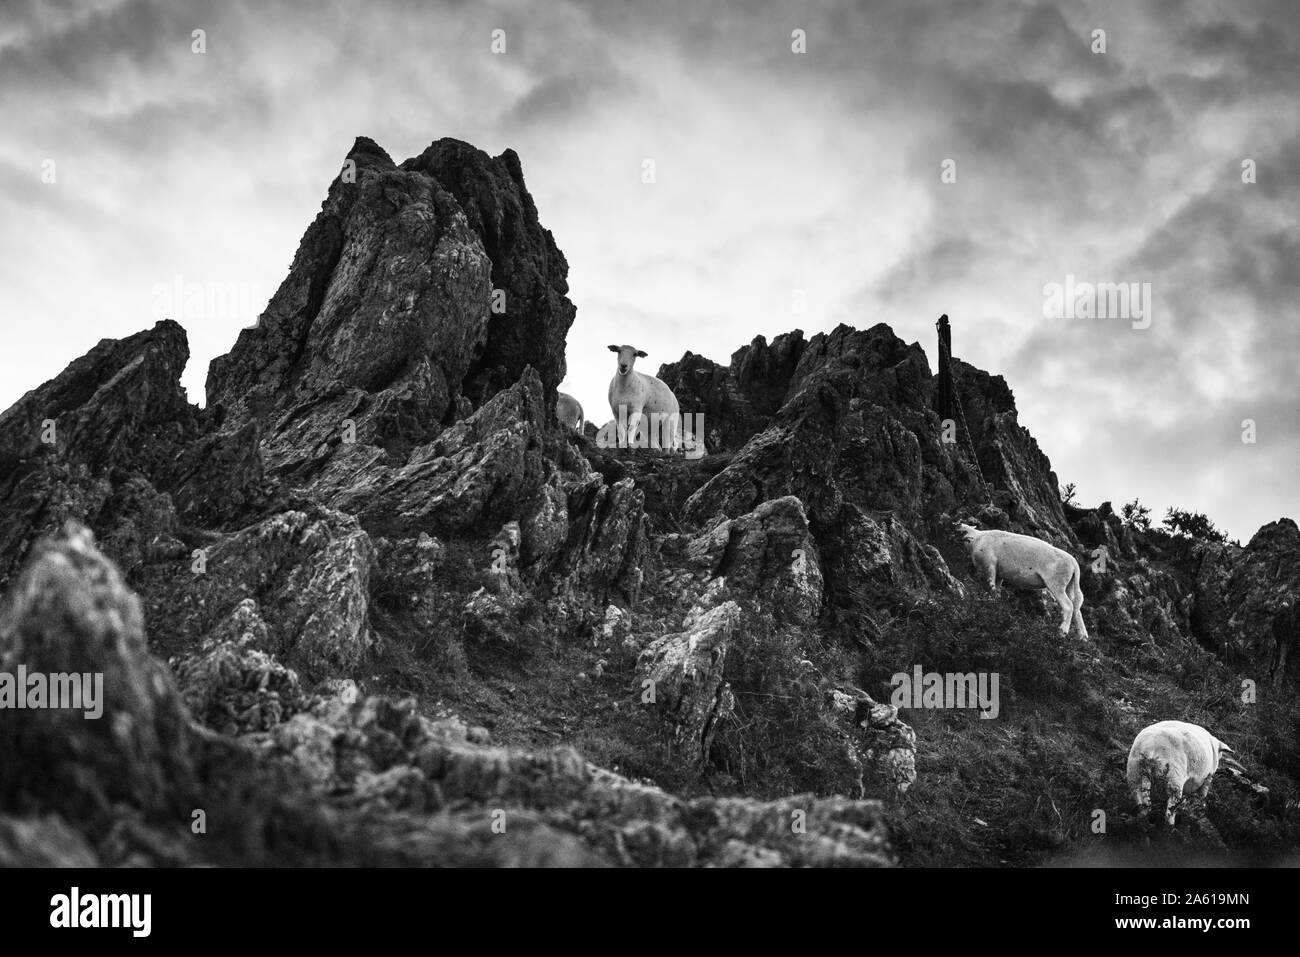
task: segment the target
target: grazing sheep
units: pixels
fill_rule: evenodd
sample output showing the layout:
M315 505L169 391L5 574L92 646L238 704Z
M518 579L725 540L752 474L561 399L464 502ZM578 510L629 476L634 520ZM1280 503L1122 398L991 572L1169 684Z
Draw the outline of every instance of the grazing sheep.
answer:
M1136 736L1128 757L1127 780L1138 809L1150 808L1152 780L1162 780L1167 788L1166 821L1171 826L1175 823L1176 809L1192 793L1204 798L1208 794L1211 779L1221 765L1244 774L1245 768L1231 756L1233 750L1201 726L1181 721L1165 720L1148 726Z
M585 419L581 404L572 396L562 392L557 392L556 415L561 424L575 431L582 432Z
M621 436L629 447L633 447L644 415L649 415L649 446L659 446L660 424L666 424L670 435L669 447L675 452L681 445L680 403L669 387L657 377L637 372L633 368L636 358L646 356L645 352L628 345L609 345L609 350L618 353L617 371L610 384L608 394L611 409L620 426L626 421L626 431Z
M1076 559L1068 553L1040 539L1001 530L980 530L965 524L958 524L957 528L964 537L978 579L991 591L1002 581L1016 588L1032 589L1045 588L1062 609L1061 633L1068 636L1072 626L1077 628L1080 637L1086 639L1088 635L1082 616L1083 595L1080 585L1080 569Z

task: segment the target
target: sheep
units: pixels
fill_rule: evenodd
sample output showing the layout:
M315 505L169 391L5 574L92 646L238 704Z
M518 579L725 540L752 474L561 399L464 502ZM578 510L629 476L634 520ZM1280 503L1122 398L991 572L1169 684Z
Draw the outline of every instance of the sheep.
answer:
M562 392L557 392L556 415L559 422L566 427L581 433L585 419L581 404L572 396Z
M1236 772L1245 773L1245 768L1232 756L1233 750L1201 726L1177 720L1164 720L1146 727L1135 738L1127 760L1127 780L1138 810L1150 808L1152 780L1162 780L1167 788L1166 821L1170 826L1174 826L1177 808L1189 795L1206 796L1214 773L1223 765Z
M1062 609L1061 634L1068 635L1073 625L1083 640L1089 637L1081 612L1083 596L1080 584L1080 570L1077 560L1068 553L1040 539L1001 530L981 530L969 525L959 523L956 528L963 535L978 579L992 592L1001 581L1014 587L1029 589L1045 588Z
M669 387L657 377L634 371L633 367L637 357L645 357L646 353L629 345L608 345L609 350L618 353L617 371L609 386L608 397L611 409L620 426L626 421L625 431L621 436L629 447L633 446L645 413L650 416L650 445L659 447L660 423L667 423L670 439L669 446L674 452L681 448L680 404Z

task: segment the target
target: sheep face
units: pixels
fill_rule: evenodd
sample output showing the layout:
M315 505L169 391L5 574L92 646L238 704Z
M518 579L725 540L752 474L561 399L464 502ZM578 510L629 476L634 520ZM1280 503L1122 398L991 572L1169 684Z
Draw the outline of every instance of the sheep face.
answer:
M618 376L628 376L632 371L636 358L641 357L646 357L647 353L629 345L612 345L608 346L609 350L618 354Z
M1225 767L1238 772L1245 773L1246 770L1244 766L1232 756L1235 753L1231 747L1215 738L1216 752L1216 771L1218 767Z

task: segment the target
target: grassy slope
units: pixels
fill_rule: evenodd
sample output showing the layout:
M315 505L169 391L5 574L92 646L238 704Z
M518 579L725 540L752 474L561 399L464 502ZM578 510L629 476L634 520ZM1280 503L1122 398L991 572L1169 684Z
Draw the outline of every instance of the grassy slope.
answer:
M736 793L768 798L806 790L845 793L852 777L833 753L815 684L797 662L807 658L818 676L860 685L880 701L889 701L889 676L919 663L928 671L998 671L1002 709L996 720L980 720L974 712L905 710L918 736L918 781L909 794L890 799L896 845L905 866L943 866L1180 860L1269 861L1300 845L1300 823L1293 808L1297 772L1296 695L1264 690L1257 705L1239 702L1240 677L1194 643L1163 649L1141 636L1112 634L1094 622L1091 642L1064 641L1031 599L1010 595L943 601L921 598L888 625L874 646L862 651L858 635L807 634L776 625L760 607L748 608L747 640L732 648L727 671L738 700L737 716L717 735L710 767L696 774L663 746L653 714L639 706L635 684L636 648L677 627L685 611L679 596L650 582L630 621L636 645L600 638L599 622L555 624L542 603L529 599L490 635L461 619L460 610L477 587L493 585L489 570L475 567L481 543L451 543L437 586L417 609L395 594L377 602L373 619L386 644L369 683L371 691L416 695L430 715L451 711L490 730L498 743L532 748L571 744L594 762L683 794ZM1186 814L1173 834L1129 819L1124 767L1128 746L1139 728L1169 716L1204 724L1237 746L1240 758L1272 793L1268 804L1220 774L1203 815ZM1106 813L1106 834L1093 833L1096 810ZM952 569L970 584L964 565L949 556Z

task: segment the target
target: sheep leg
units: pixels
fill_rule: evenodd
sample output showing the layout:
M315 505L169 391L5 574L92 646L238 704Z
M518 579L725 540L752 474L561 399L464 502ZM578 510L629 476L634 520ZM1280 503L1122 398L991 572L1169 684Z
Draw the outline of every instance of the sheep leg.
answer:
M1060 627L1062 635L1068 635L1074 608L1073 602L1063 593L1054 589L1040 571L1038 576L1045 589L1061 608L1063 613L1063 617Z
M1070 594L1073 608L1072 617L1072 625L1077 629L1080 638L1086 640L1089 636L1081 613L1084 597L1079 582L1079 576L1077 572L1072 576Z
M1181 803L1181 799L1178 795L1173 795L1168 798L1167 803L1165 817L1167 825L1171 827L1175 826L1177 811Z
M1140 814L1145 812L1150 808L1152 783L1151 778L1145 774L1137 775L1135 779L1130 781L1136 812Z
M658 450L663 449L664 415L658 412L652 412L649 416L649 447Z
M643 418L642 411L638 409L629 411L627 422L627 431L625 439L627 448L639 447L635 444L639 428Z
M1170 769L1166 777L1167 800L1166 805L1166 821L1169 826L1174 826L1177 812L1183 802L1183 786L1184 782L1179 780L1178 775Z

